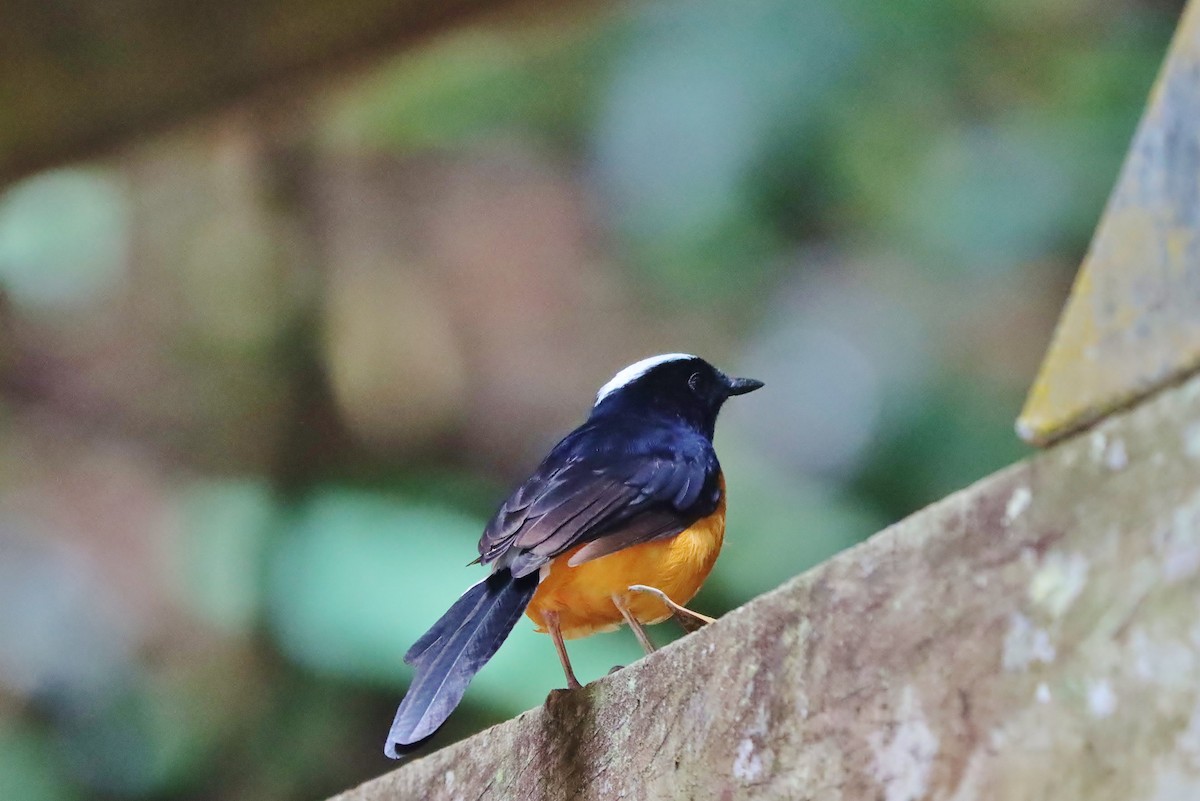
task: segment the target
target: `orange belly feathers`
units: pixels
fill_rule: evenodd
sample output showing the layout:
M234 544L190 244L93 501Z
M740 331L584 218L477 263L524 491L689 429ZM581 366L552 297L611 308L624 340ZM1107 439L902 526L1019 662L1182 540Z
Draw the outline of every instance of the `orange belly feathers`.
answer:
M646 625L661 622L672 615L664 603L647 593L626 591L630 585L641 584L660 589L675 603L685 605L698 591L712 569L723 542L726 504L723 480L717 509L674 537L639 544L573 567L568 565L569 559L582 545L555 558L548 566L548 574L540 583L525 612L541 632L547 631L543 615L547 612L558 613L563 638L572 639L618 628L625 621L611 598L615 594L625 594L625 602L635 618Z

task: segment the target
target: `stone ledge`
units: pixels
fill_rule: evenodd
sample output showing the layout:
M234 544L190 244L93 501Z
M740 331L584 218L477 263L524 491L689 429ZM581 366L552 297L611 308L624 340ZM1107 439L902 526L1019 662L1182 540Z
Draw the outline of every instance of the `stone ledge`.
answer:
M1200 384L1200 378L1170 390L1080 436L939 502L726 616L716 624L576 693L554 692L545 705L340 795L335 801L398 801L402 799L829 799L1080 800L1200 799Z

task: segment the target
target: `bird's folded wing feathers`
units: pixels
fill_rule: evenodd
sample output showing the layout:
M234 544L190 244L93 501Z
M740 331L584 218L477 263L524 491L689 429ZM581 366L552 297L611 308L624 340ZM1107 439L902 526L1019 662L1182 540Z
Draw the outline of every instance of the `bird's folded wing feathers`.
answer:
M559 463L551 472L538 471L504 504L486 528L479 545L483 562L500 560L518 576L528 574L552 558L580 544L589 544L571 559L575 565L641 542L678 533L697 519L711 512L716 503L715 477L719 469L710 444L701 442L682 445L671 452L659 447L654 453L628 454L616 459L609 453L600 458L577 457Z

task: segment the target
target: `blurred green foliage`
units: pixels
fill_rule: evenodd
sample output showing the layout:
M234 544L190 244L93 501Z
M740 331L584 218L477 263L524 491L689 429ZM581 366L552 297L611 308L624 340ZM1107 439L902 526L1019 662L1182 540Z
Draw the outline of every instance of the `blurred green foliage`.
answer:
M17 723L0 729L0 796L27 801L66 801L80 797L81 793L72 785L59 766L50 738L32 726Z
M60 306L81 303L119 280L126 261L130 210L119 182L111 173L101 170L73 170L48 173L28 180L6 193L0 201L0 280L13 301L34 306Z
M593 390L623 364L657 351L694 350L768 387L724 413L717 442L729 481L728 546L695 606L721 614L904 515L1022 456L1010 425L1131 134L1179 9L1158 3L921 0L730 4L709 0L630 5L603 16L464 30L315 91L285 135L267 115L204 123L106 162L39 175L0 194L0 279L6 295L0 505L0 640L23 645L0 652L0 799L319 798L389 768L379 750L408 675L405 649L484 570L466 566L488 514L554 440L586 413ZM550 642L525 622L474 683L437 745L537 704L562 681ZM569 644L578 673L588 680L640 657L632 636L620 631ZM368 368L378 380L337 382Z

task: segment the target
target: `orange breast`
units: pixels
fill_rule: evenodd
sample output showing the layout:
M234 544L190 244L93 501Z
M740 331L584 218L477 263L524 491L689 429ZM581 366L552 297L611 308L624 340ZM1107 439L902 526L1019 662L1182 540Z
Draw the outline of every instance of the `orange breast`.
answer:
M723 541L725 522L725 494L722 480L720 501L714 513L698 521L675 537L639 544L574 567L568 566L568 560L579 548L573 549L554 559L525 612L541 631L546 631L543 615L549 611L558 613L563 636L570 639L614 629L624 622L612 599L612 594L625 593L631 584L642 584L658 588L679 605L686 604L698 591L713 567ZM660 601L646 593L629 593L626 602L635 618L647 624L660 622L670 616L670 610Z

